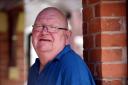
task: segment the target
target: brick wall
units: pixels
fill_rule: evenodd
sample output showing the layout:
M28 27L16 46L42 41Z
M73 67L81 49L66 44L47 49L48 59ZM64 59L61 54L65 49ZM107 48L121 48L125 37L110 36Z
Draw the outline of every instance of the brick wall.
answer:
M21 32L21 29L19 32L19 30L17 31L16 35L17 37L15 43L16 41L15 45L16 43L16 52L15 50L16 55L15 57L16 65L15 67L17 71L15 73L14 71L12 75L15 75L13 76L17 75L17 78L13 79L9 77L9 70L10 72L9 62L12 62L9 59L9 50L8 43L9 45L8 38L8 32L7 28L8 30L7 16L5 12L0 12L0 85L24 85L24 83L26 80L27 70L25 60L26 60L24 54L24 44L23 46L24 41L24 37L23 34L24 36L23 29L24 29L23 27ZM17 25L17 29L19 29L19 27L21 27L22 24L23 26L23 22L24 21L20 22L19 18L18 21L19 22L21 23L20 26L18 26ZM24 18L22 17L21 17L22 19Z
M127 43L126 29L126 0L83 0L83 25L84 45L84 57L90 68L95 78L96 82L97 85L128 85L126 84L127 74L127 46L126 41Z
M17 41L16 45L17 43L16 50L17 48L16 53L17 53L16 60L16 67L18 70L18 78L16 79L10 79L9 76L9 70L10 70L8 66L9 59L8 56L8 42L7 33L0 32L0 85L24 85L24 83L26 80L26 75L27 71L25 63L25 59L23 49L23 33L17 33L17 37L18 37ZM14 74L15 76L15 73Z

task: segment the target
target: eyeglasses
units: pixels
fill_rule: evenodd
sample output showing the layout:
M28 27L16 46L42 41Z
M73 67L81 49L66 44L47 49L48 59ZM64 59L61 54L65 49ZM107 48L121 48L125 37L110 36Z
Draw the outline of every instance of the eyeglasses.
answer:
M32 25L33 29L39 31L41 31L45 29L46 30L48 31L46 32L53 32L51 33L55 32L58 32L58 30L69 30L67 28L55 27L56 26L46 25Z

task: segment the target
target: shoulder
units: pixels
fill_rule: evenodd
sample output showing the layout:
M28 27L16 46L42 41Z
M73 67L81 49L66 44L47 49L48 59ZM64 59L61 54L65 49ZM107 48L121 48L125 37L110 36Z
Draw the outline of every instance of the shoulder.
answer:
M75 51L71 50L69 51L63 55L62 59L61 60L64 64L73 65L71 64L82 63L84 64L83 60L82 59Z
M84 70L84 72L88 71L88 68L86 64L82 58L76 53L72 50L71 50L64 55L63 56L61 60L61 62L63 69L66 69L66 71L73 71L73 72L77 71L78 72Z
M62 76L63 80L66 80L63 82L67 82L70 83L68 82L73 83L70 85L86 85L84 84L89 85L95 85L93 79L93 78L86 64L81 58L81 57L74 52L75 51L71 51L67 53L63 56L61 64L62 64L63 71Z

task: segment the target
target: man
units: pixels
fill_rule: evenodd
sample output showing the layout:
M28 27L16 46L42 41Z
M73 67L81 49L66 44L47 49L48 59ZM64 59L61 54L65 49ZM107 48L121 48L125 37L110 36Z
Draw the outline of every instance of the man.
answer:
M30 69L28 77L28 85L95 85L93 78L87 66L81 58L81 57L74 52L71 48L69 44L69 39L71 35L71 33L68 29L68 25L66 17L64 15L61 11L56 8L52 7L48 7L41 11L37 17L33 26L32 35L32 43L37 54L39 58L40 59L36 59L36 61L32 67Z

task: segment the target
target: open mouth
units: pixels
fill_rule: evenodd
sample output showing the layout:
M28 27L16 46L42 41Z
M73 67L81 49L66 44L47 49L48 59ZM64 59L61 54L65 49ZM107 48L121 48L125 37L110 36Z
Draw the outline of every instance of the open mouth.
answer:
M39 41L46 41L51 42L51 40L49 39L39 39Z

